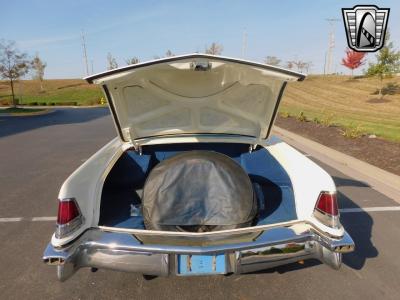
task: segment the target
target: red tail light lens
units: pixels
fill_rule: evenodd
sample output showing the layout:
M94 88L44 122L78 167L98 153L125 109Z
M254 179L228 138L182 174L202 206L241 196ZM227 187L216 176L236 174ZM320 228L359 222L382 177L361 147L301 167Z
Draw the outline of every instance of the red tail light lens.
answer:
M56 238L63 238L67 236L78 229L83 223L84 219L80 211L78 204L74 198L70 198L66 199L59 200L59 206L58 210L57 223L55 234Z
M80 212L76 202L74 199L64 199L60 201L59 202L58 213L57 220L57 224L59 225L63 225L69 223L80 215Z
M336 193L328 192L321 192L318 198L314 211L314 217L322 223L327 226L334 228L340 228L341 226L339 218L339 213L337 201Z
M336 193L322 192L320 194L316 205L316 209L323 213L333 216L338 216L339 213L338 208Z

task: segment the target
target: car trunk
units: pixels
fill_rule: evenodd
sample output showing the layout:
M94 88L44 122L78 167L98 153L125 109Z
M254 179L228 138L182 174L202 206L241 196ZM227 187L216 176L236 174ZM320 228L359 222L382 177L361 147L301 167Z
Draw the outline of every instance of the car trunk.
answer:
M293 191L289 177L276 159L264 148L259 146L254 151L249 151L249 145L238 143L186 143L182 144L154 145L143 146L141 154L132 149L125 151L115 164L109 173L104 183L101 200L99 226L128 229L145 229L141 210L143 186L150 171L159 163L173 156L187 151L200 150L214 151L227 155L239 164L249 176L258 201L258 214L252 226L272 224L297 219Z

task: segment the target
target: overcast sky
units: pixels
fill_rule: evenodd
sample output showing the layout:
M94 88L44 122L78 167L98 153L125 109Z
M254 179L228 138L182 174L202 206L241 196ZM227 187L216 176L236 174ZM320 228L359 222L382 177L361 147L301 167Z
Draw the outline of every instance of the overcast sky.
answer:
M341 13L341 7L351 7L357 4L375 4L380 7L391 7L389 22L392 39L397 47L400 48L400 1L371 1L367 3L354 1L323 0L325 1L291 1L287 0L265 1L134 1L71 0L62 2L51 0L9 1L1 0L0 39L15 40L19 48L32 56L37 52L47 64L45 78L77 78L85 76L81 40L81 30L85 32L89 62L93 62L94 73L106 70L106 59L108 51L115 56L120 66L124 65L125 58L136 56L142 61L151 60L155 56L163 56L168 48L175 54L181 54L204 51L205 46L215 41L223 45L225 56L242 57L243 31L247 32L247 48L244 58L261 62L267 55L276 56L284 61L298 59L314 63L310 73L322 73L328 42L329 25L325 18L340 18L335 27L336 43L334 62L334 69L338 72L350 73L339 64L347 45ZM370 60L375 54L368 54Z

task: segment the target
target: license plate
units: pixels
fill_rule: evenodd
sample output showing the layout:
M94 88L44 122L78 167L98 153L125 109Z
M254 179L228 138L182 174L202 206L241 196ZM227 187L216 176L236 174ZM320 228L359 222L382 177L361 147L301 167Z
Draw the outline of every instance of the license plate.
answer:
M178 275L200 275L221 274L226 274L225 259L225 254L221 254L217 255L178 255Z

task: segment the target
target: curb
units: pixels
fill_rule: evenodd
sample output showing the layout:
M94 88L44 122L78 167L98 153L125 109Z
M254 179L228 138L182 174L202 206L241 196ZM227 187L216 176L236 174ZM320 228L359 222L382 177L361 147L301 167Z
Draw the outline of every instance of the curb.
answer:
M314 157L324 163L340 171L348 176L358 179L368 184L372 188L399 203L400 203L400 176L394 174L381 169L377 167L348 155L298 135L278 127L275 125L273 131L284 141Z
M0 117L20 117L35 116L39 116L51 114L55 112L55 110L53 109L46 109L43 111L34 112L26 113L14 113L0 114Z

